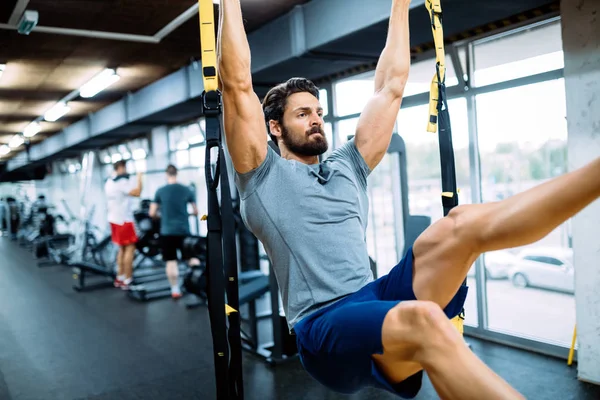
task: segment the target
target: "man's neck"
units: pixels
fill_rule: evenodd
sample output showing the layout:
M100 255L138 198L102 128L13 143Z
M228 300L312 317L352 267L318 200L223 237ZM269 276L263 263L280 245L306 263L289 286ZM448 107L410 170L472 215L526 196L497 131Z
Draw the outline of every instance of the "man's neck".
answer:
M295 160L302 163L309 165L318 164L319 160L318 156L304 156L293 153L284 148L280 148L281 156L283 158L289 160Z
M173 184L177 183L177 182L176 178L167 178L167 183L169 184Z

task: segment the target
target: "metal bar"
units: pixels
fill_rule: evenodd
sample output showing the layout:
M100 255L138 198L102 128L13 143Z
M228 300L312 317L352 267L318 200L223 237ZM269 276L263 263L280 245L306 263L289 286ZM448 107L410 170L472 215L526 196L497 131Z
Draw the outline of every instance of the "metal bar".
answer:
M15 26L17 25L27 6L30 0L18 0L8 21L8 24L11 25Z
M462 66L458 52L458 48L452 45L448 47L448 52L451 58L452 63L458 80L458 86L464 88L467 86L467 82L465 80L465 74L463 70Z
M469 134L470 183L471 181L471 203L477 204L482 202L481 185L481 176L480 159L478 139L476 96L470 91L467 97L468 128ZM487 292L484 263L482 257L478 257L475 263L475 271L477 306L477 313L478 327L486 329L488 325ZM469 44L467 50L467 70L470 77L474 77L474 48L473 44ZM475 83L470 78L469 85Z
M33 33L44 33L65 35L87 37L99 39L117 40L126 41L148 43L156 44L160 42L160 40L152 36L130 34L111 32L107 32L88 30L84 30L64 28L41 26L36 26L33 31ZM8 24L0 24L0 29L17 30L16 26Z
M512 88L559 79L564 77L564 68L550 71L502 82L475 88L471 87L466 96L473 96ZM427 104L429 100L429 93L425 92L404 98L402 104L403 108L407 108ZM452 99L465 97L465 92L460 86L447 87L447 98ZM355 113L342 116L336 116L332 118L333 122L360 117L361 113ZM474 77L470 76L470 85L473 84Z
M560 20L560 12L555 12L555 13L543 15L537 18L529 19L517 24L513 24L506 27L497 29L497 30L454 42L453 44L458 46L465 45L472 43L480 44L487 41L495 40L513 33L529 29L533 27L537 27Z
M157 43L161 41L165 37L182 25L198 13L199 9L197 2L185 11L164 27L152 37L157 40Z

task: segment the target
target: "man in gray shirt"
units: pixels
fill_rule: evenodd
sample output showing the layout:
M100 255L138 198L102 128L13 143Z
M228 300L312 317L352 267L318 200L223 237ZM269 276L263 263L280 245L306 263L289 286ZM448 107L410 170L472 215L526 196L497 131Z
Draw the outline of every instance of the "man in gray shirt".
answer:
M151 204L149 213L151 217L157 218L160 210L160 234L162 257L166 264L166 273L171 286L171 295L173 299L178 299L182 296L179 284L178 251L182 253L182 259L186 255L183 251L183 240L190 235L189 222L189 215L198 215L196 204L195 195L189 188L177 182L178 169L173 165L169 165L166 170L167 184L157 190L154 200ZM191 258L186 260L190 266L199 265L199 259ZM192 213L188 213L188 203L192 208Z
M520 394L481 362L465 345L460 334L450 321L462 308L467 292L462 283L476 258L484 252L528 244L538 240L600 196L600 159L586 167L500 202L455 207L450 214L427 229L390 273L374 281L370 270L365 235L367 220L367 177L385 155L400 106L410 64L408 17L410 0L393 0L387 41L378 63L374 79L375 92L359 118L355 138L336 150L322 164L317 157L328 149L318 89L308 79L294 78L270 90L261 105L252 87L249 50L238 0L221 0L219 71L224 104L225 136L236 173L236 184L240 192L242 217L249 228L262 242L273 264L290 327L296 333L299 353L303 366L311 376L331 389L343 393L355 392L366 386L375 386L404 397L414 397L420 389L423 370L427 372L441 399L523 398ZM267 145L267 132L280 149L280 157Z

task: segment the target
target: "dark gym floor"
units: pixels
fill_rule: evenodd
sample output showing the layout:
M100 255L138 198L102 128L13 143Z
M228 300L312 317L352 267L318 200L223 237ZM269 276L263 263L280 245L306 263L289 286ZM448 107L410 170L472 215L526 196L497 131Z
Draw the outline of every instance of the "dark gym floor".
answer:
M6 238L0 238L0 400L109 399L125 400L130 399L215 399L210 332L206 308L191 310L169 299L140 303L131 300L119 289L103 289L88 293L76 293L71 289L72 279L68 268L58 266L38 268L31 254ZM469 339L479 357L530 399L600 399L600 388L576 381L576 368L569 368L564 361ZM391 399L395 397L377 390L365 390L351 396L338 395L327 390L306 374L297 360L272 368L247 353L244 358L244 375L246 400L287 399ZM431 385L427 379L417 399L438 399Z

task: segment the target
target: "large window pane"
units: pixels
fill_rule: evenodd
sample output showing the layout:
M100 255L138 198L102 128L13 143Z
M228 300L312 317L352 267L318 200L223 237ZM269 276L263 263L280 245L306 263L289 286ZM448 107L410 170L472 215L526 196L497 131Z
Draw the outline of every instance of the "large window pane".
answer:
M369 213L369 221L367 227L367 244L370 257L377 263L377 273L379 277L388 273L398 262L402 256L398 251L398 234L402 238L402 233L397 231L403 226L401 222L396 220L396 211L401 212L401 204L395 202L394 194L400 186L400 181L397 155L386 154L378 166L368 177ZM399 249L401 251L404 247L403 242Z
M327 116L329 112L328 107L328 93L326 89L320 89L319 92L319 101L323 109L323 117Z
M564 81L561 79L477 96L479 141L480 145L483 201L488 202L500 200L524 191L567 171L567 129ZM489 328L495 330L562 345L569 346L575 321L574 284L574 273L572 264L571 234L568 221L536 243L528 246L485 254L487 281Z
M337 123L338 135L338 146L340 146L348 141L348 138L354 136L356 133L356 129L359 118L353 118L349 119L341 120Z
M443 217L443 208L441 202L441 192L442 194L440 155L438 134L427 132L428 114L428 104L425 105L401 109L397 120L398 132L406 143L409 196L409 215L423 215L431 218L432 224ZM451 122L457 181L457 185L459 189L459 204L471 204L469 148L469 140L467 106L465 98L460 98L448 101ZM476 292L474 275L470 273L468 278L469 292L465 305L466 321L468 325L477 326Z
M558 69L565 67L562 48L561 25L559 21L549 24L519 32L494 40L486 41L475 46L475 86L482 86Z
M373 94L374 88L374 73L371 72L363 76L337 82L334 87L335 92L336 112L337 116L343 116L353 114L361 113L370 98Z

